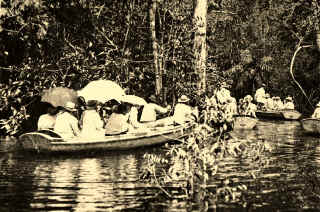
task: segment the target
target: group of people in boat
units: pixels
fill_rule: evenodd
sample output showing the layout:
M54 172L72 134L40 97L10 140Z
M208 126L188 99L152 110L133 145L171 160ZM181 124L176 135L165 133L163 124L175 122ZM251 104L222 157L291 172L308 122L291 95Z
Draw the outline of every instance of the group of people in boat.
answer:
M53 130L66 139L70 139L74 137L91 138L100 138L109 135L118 135L141 130L145 131L152 127L167 125L175 125L182 124L198 119L198 112L196 107L193 107L189 105L190 100L186 95L182 95L175 106L173 111L173 115L162 119L157 119L157 114L167 114L171 111L171 106L163 107L155 103L156 99L154 95L149 96L149 103L141 106L136 104L124 102L113 101L114 103L107 111L106 113L101 112L105 109L103 104L95 100L91 100L87 101L82 109L79 105L73 102L66 102L64 106L54 107L48 107L48 113L39 117L38 124L38 130L44 130L48 129Z
M295 109L295 106L293 100L291 96L288 96L282 101L280 97L278 96L272 96L268 93L266 93L265 88L266 84L262 84L262 87L256 90L256 92L254 98L257 103L257 106L259 110L270 111L289 109Z
M182 124L199 118L199 112L197 107L189 104L190 100L186 95L182 95L173 109L173 115L159 120L157 114L167 114L172 111L171 106L163 107L157 104L155 95L151 95L147 104L141 106L136 104L125 102L120 102L116 100L112 100L113 104L106 112L105 105L95 100L83 101L85 105L79 104L72 102L66 102L62 107L48 107L48 113L41 116L38 121L38 130L49 129L53 130L61 135L65 138L82 137L88 138L99 137L107 135L114 135L126 133L132 131L146 130L152 127L176 124ZM217 119L219 110L224 110L230 119L235 115L246 115L256 117L256 110L264 110L268 111L272 110L293 109L295 108L292 97L288 96L282 101L279 96L271 97L265 90L265 84L255 92L254 99L251 95L247 95L237 102L236 98L232 97L227 84L223 83L219 89L215 90L211 97L206 96L206 119ZM320 118L320 102L317 108L313 116Z
M218 105L224 110L227 114L231 116L238 115L246 115L256 117L256 111L259 110L269 111L289 109L295 109L295 105L294 105L292 97L288 95L283 102L279 96L275 96L271 97L270 94L265 92L265 84L261 85L263 86L257 90L254 96L254 99L251 95L247 95L243 98L240 98L238 102L235 98L231 96L231 92L228 89L228 85L225 83L223 83L220 88L214 91L212 97L206 97L206 103L209 114L213 114L217 113ZM319 117L320 115L320 108L319 110Z
M256 105L253 103L253 99L251 95L247 95L243 98L238 100L240 101L238 103L236 99L237 98L232 97L227 84L223 83L220 89L215 90L212 96L210 97L206 96L206 104L209 117L212 117L209 119L215 119L216 116L217 118L217 113L219 109L221 109L231 118L233 116L238 114L251 116L256 117L255 113L257 109Z
M266 111L278 110L289 109L295 109L295 106L293 100L291 96L287 96L282 103L281 97L277 96L271 97L269 93L266 93L265 89L266 85L262 83L262 87L257 90L254 96L258 106L258 109ZM320 119L320 102L318 102L314 111L311 117L314 118Z

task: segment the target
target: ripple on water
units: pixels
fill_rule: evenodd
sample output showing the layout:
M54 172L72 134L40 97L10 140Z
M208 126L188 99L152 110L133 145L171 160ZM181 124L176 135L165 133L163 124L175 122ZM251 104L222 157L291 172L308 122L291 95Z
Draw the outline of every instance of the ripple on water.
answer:
M187 211L190 207L185 200L174 201L154 198L159 190L153 185L139 182L139 177L146 163L143 157L144 151L121 152L117 153L113 152L89 157L28 157L16 154L7 150L12 143L0 143L0 152L4 153L0 155L0 187L5 189L0 194L0 201L7 203L0 206L0 211L18 211L22 208L26 211L118 211L122 210L151 211ZM260 155L264 165L258 167L248 159L235 158L229 157L220 162L220 167L217 174L209 180L213 187L220 185L226 178L235 185L246 185L248 190L243 197L246 203L246 208L233 203L219 203L215 205L209 205L209 210L228 211L305 211L313 209L320 209L320 138L304 134L298 122L292 122L258 121L257 129L233 134L241 139L248 139L254 142L263 141L270 142L274 148L271 153ZM192 206L192 211L198 211L200 206ZM160 147L157 153L162 154Z

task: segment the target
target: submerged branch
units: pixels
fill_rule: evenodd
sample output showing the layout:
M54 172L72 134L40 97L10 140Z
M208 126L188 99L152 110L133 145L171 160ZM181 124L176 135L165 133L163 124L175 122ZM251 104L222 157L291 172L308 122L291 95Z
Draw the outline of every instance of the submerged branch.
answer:
M160 190L164 192L168 197L172 198L172 195L171 197L170 193L167 192L160 184L155 173L156 173L154 169L154 166L153 169L153 176L156 182L156 183Z

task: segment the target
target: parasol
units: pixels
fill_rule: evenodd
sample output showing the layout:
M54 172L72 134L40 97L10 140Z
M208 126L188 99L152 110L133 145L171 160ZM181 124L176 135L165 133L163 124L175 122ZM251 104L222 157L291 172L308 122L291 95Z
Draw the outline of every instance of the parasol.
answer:
M97 80L89 83L82 89L78 92L78 96L80 96L84 97L85 101L87 102L90 100L96 100L100 102L104 103L112 99L114 99L120 101L121 97L121 96L125 95L125 91L115 82L108 80Z
M147 102L142 98L138 96L132 95L125 95L121 97L121 102L129 103L129 104L142 106L147 104Z
M78 96L76 91L72 89L64 87L53 87L55 88L50 88L43 91L43 93L41 97L41 101L44 102L50 103L52 106L56 107L61 106L65 106L66 102L72 102L76 104Z

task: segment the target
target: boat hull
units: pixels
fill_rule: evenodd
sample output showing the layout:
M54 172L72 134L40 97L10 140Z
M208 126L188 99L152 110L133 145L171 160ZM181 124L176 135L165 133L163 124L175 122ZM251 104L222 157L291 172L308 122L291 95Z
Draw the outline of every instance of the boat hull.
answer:
M304 131L308 133L315 134L320 134L320 119L311 118L308 118L300 120L301 125Z
M280 111L280 112L285 120L297 120L301 119L302 115L301 113L295 110L282 110L284 111Z
M235 116L234 119L234 130L243 129L253 129L256 125L258 121L256 118L249 116Z
M301 118L302 114L299 112L295 110L290 110L272 111L262 111L258 110L260 111L256 111L256 115L258 118L267 119L273 119L290 120L298 120Z
M145 132L140 132L111 136L107 136L90 140L82 138L76 138L68 140L64 140L52 131L44 132L33 132L24 134L19 137L19 143L22 150L27 151L33 151L41 153L59 153L68 152L91 151L101 151L124 150L162 144L173 140L177 140L190 134L195 126L195 123L190 123L183 126L175 126L156 128L151 129Z

